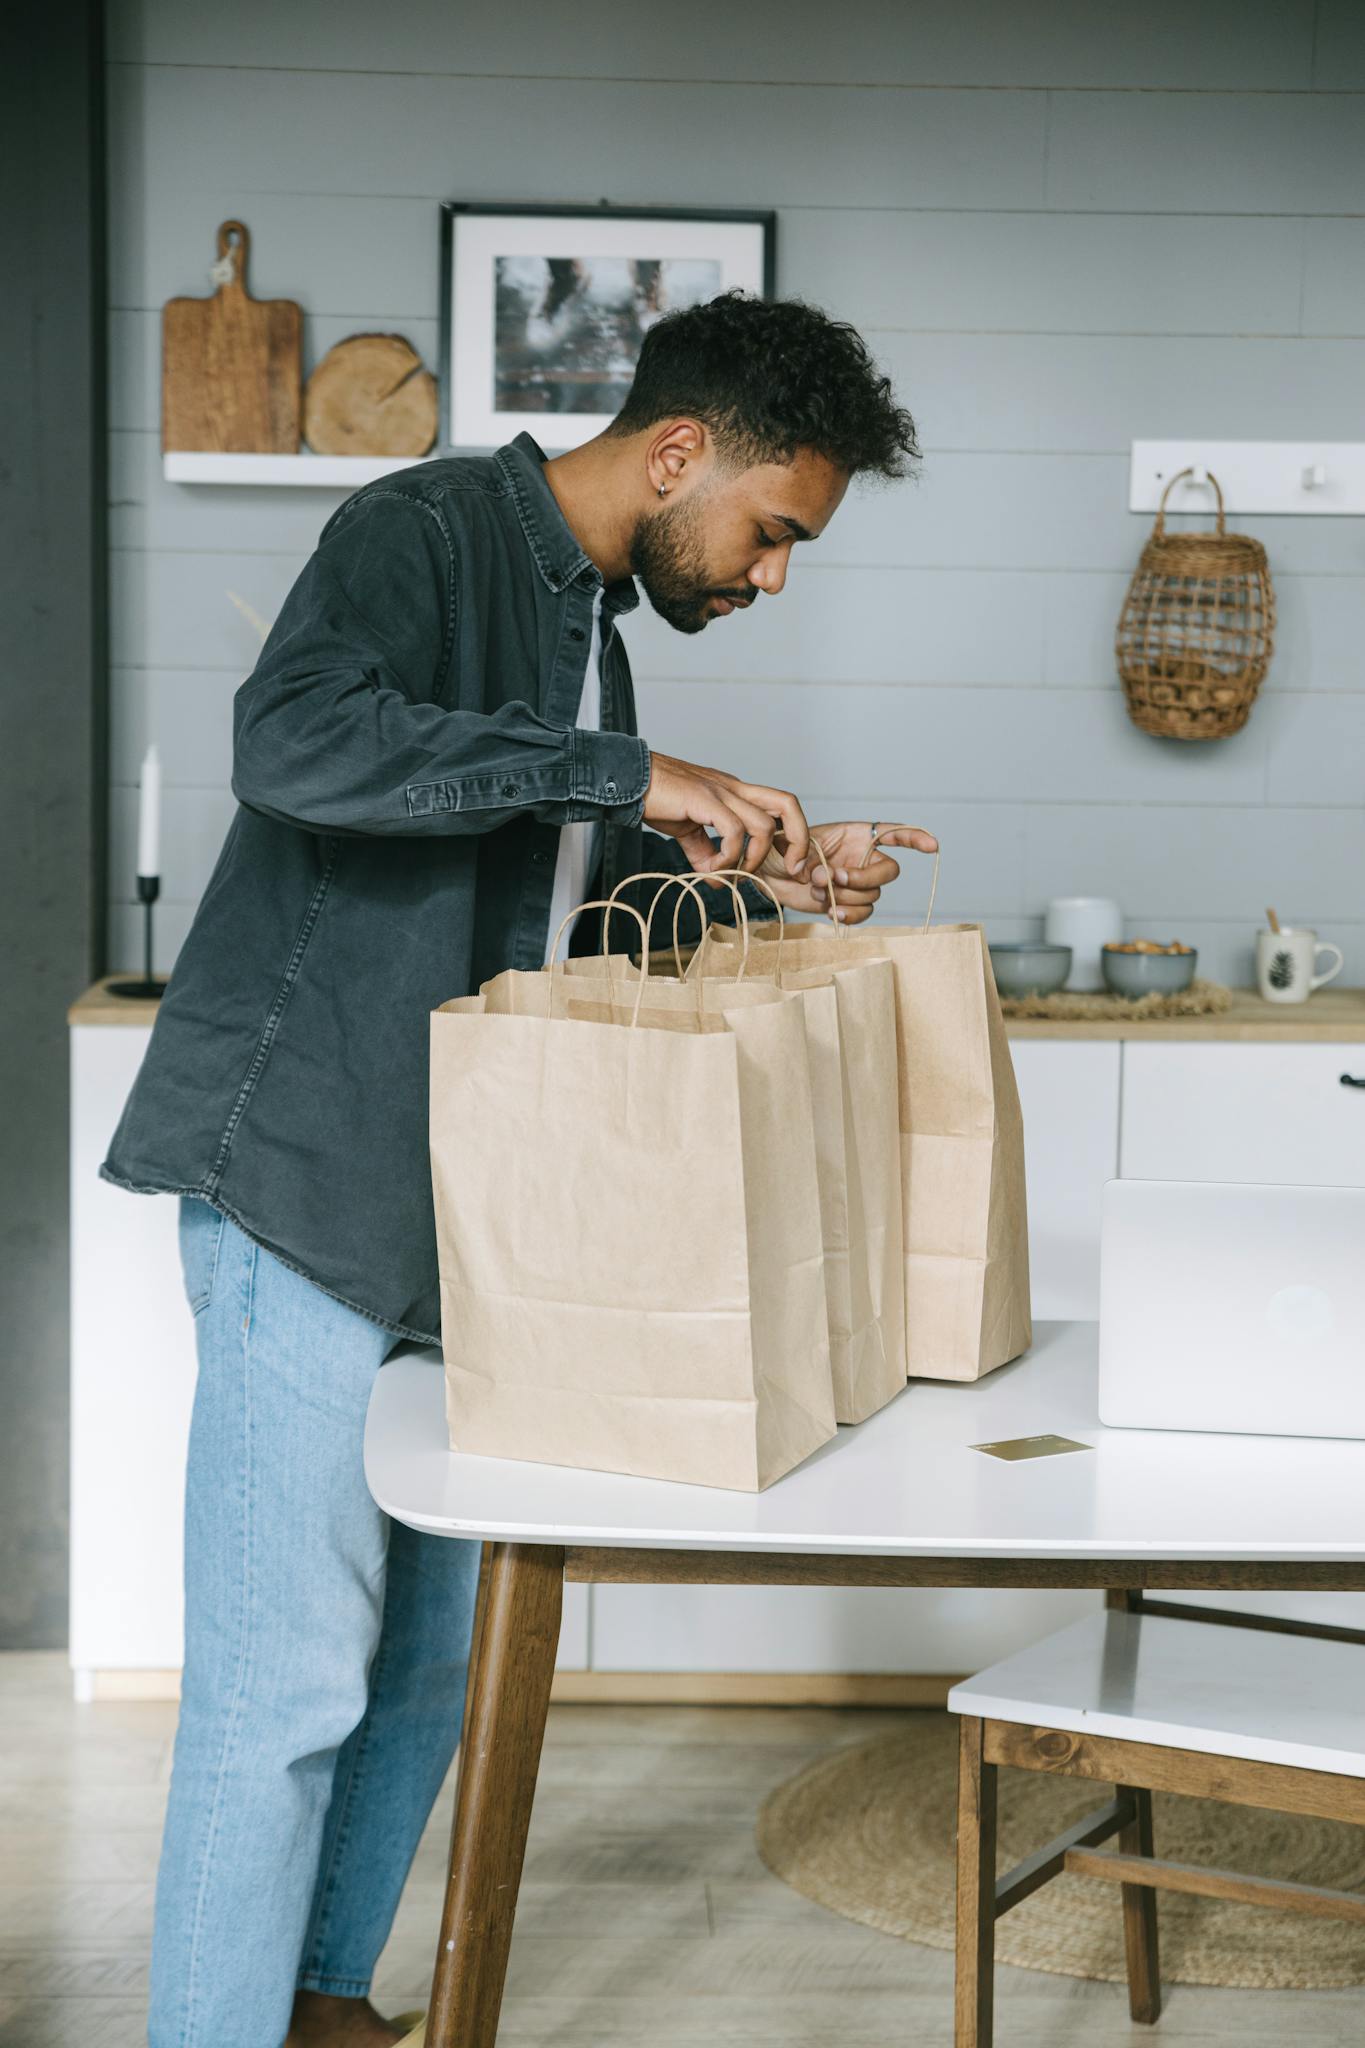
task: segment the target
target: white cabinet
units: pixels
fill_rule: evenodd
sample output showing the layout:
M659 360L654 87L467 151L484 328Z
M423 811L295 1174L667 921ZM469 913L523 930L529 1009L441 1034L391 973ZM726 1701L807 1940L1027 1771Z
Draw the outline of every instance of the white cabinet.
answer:
M72 1032L72 1119L70 1657L76 1672L176 1669L181 1660L181 1505L188 1424L195 1377L193 1326L181 1285L174 1200L137 1198L98 1179L98 1167L149 1038L148 1027L77 1026Z
M1206 1043L1127 1043L1124 1048L1121 1174L1125 1178L1365 1186L1365 1089L1342 1085L1343 1073L1365 1078L1365 1044Z
M1040 1320L1092 1320L1098 1317L1098 1278L1101 1193L1104 1183L1118 1174L1121 1055L1124 1049L1118 1042L1029 1039L1011 1043L1024 1120L1033 1314Z
M1124 1178L1318 1185L1365 1186L1365 1090L1342 1085L1343 1073L1365 1078L1365 1044L1143 1043L1124 1045L1120 1171ZM1186 1603L1247 1609L1282 1616L1365 1628L1365 1595L1185 1595Z
M182 1658L182 1519L184 1464L196 1369L193 1326L180 1281L176 1199L133 1195L98 1179L98 1169L151 1035L149 1023L75 1023L71 1033L72 1129L70 1659L78 1698L114 1690L126 1696L163 1691ZM559 1667L580 1670L587 1665L589 1588L566 1585Z

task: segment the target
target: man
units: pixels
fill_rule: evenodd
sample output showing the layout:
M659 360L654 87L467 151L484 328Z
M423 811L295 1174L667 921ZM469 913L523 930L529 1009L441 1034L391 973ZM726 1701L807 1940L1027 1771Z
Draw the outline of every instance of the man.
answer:
M786 906L862 921L898 870L863 822L818 827L833 876L812 855L804 812L793 793L654 752L637 736L630 676L615 621L645 595L684 634L782 589L793 545L818 538L857 473L896 477L916 451L913 428L853 330L806 306L727 296L652 327L624 411L594 442L548 462L527 434L489 459L438 460L380 479L332 514L236 701L233 789L241 803L161 1006L149 1052L101 1171L121 1186L181 1195L181 1253L200 1360L187 1470L185 1679L157 1896L150 2030L152 2048L368 2047L400 2038L367 2002L370 1983L419 1835L458 1741L479 1547L390 1526L367 1494L361 1466L362 1423L374 1374L399 1339L439 1342L438 1280L427 1151L428 1012L505 968L538 969L559 916L643 870L755 869L777 851L775 891ZM931 836L897 827L889 841L932 851ZM596 917L574 928L575 951L596 944ZM770 905L745 883L755 915Z

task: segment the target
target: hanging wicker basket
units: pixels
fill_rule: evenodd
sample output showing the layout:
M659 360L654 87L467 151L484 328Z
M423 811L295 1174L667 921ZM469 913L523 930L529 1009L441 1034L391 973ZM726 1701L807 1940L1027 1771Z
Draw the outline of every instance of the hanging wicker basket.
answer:
M1245 725L1273 650L1275 604L1265 550L1254 538L1226 533L1223 495L1215 477L1209 476L1218 500L1216 533L1166 534L1166 501L1174 485L1194 472L1186 468L1170 481L1163 493L1155 525L1128 590L1117 629L1116 654L1130 715L1137 727L1154 736L1204 741L1229 736Z

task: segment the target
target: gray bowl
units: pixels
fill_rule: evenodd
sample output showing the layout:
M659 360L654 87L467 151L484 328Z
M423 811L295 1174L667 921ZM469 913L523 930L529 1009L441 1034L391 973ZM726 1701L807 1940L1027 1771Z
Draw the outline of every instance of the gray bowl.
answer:
M989 948L999 995L1008 997L1052 994L1063 986L1071 970L1073 954L1072 947L1037 942L991 944Z
M1181 954L1148 954L1115 952L1106 947L1101 950L1102 970L1106 984L1112 993L1136 999L1151 993L1172 994L1188 989L1196 975L1197 951Z

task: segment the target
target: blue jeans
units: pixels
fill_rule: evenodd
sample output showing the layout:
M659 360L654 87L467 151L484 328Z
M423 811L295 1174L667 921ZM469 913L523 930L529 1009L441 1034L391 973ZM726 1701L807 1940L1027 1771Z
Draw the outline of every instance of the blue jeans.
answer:
M196 1321L199 1370L189 1443L185 1535L186 1638L182 1700L157 1888L149 2030L150 2048L279 2048L297 1988L363 1997L389 1930L417 1842L458 1743L481 1547L478 1543L419 1534L386 1518L368 1493L362 1470L362 1429L373 1378L396 1339L277 1261L202 1200L181 1198L180 1241L185 1286Z

